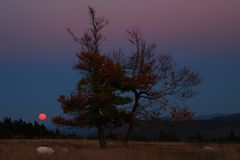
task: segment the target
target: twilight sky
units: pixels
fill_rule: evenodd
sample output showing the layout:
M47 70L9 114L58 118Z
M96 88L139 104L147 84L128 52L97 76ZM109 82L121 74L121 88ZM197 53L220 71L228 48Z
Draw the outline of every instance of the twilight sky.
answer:
M159 53L168 52L172 53L176 62L179 66L190 65L195 71L199 72L203 80L202 84L198 87L199 95L186 103L190 109L199 115L215 113L231 113L240 112L240 24L240 0L204 0L200 1L194 0L121 0L117 1L107 0L43 0L39 1L25 0L0 0L0 119L6 116L10 116L14 118L22 118L28 121L37 120L37 115L43 111L49 117L62 113L56 98L61 94L69 94L75 87L76 83L80 77L78 73L71 68L76 61L75 53L80 48L70 37L65 30L66 27L71 27L74 32L80 35L88 25L87 5L95 7L98 15L105 16L110 22L109 26L104 30L107 40L104 46L104 52L108 53L114 50L122 49L126 52L130 51L126 38L127 36L124 30L130 28L139 28L143 33L148 42L157 42ZM46 123L50 125L50 117Z

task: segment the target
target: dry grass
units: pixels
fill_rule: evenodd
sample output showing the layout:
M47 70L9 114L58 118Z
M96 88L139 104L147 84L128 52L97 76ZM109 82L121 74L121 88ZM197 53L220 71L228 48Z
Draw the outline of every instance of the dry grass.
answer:
M240 160L240 144L207 144L185 143L161 143L151 142L147 143L141 142L131 142L127 148L116 142L109 147L105 149L99 149L97 141L71 140L2 140L0 143L0 160ZM36 146L48 146L54 148L56 154L50 155L39 155L36 151ZM202 148L206 145L212 147L216 150L212 151L207 151ZM61 151L64 147L69 149L70 153L66 154Z

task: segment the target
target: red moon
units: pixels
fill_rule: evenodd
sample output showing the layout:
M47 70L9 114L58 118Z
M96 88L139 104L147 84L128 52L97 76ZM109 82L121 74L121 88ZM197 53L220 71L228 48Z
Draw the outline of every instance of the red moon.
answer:
M38 118L43 121L44 120L45 120L47 116L45 115L47 114L42 113L40 114L39 114Z

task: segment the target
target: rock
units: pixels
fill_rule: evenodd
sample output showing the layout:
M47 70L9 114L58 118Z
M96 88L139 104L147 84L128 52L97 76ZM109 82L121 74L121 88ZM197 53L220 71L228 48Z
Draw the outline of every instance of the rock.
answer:
M55 152L53 148L42 146L37 147L36 149L39 155L40 154L53 154Z
M207 151L213 151L216 150L212 147L208 146L204 146L203 149Z

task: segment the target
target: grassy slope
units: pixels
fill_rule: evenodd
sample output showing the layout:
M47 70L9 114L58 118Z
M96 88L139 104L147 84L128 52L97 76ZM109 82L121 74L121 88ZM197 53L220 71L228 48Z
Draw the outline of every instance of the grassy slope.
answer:
M124 147L119 143L115 142L108 148L104 149L99 149L97 141L71 140L0 140L0 160L67 160L161 160L227 160L240 160L240 144L205 144L183 143L172 143L140 142L131 142L128 148ZM48 146L54 148L56 152L54 155L39 155L36 151L36 146ZM215 148L215 151L209 151L203 150L203 146L207 145ZM61 151L65 147L71 151L67 154Z

